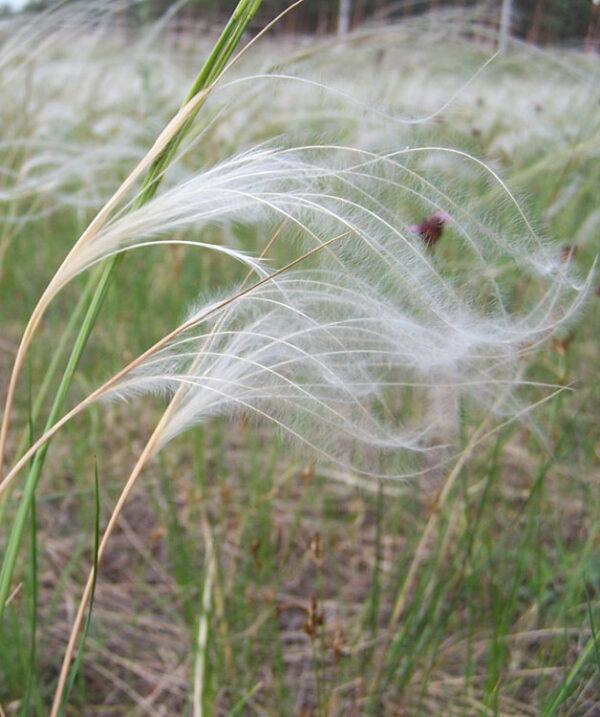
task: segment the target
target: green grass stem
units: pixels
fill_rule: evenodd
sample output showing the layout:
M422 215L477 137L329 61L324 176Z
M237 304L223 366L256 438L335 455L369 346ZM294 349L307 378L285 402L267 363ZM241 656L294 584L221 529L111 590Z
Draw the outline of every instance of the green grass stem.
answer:
M104 265L95 291L76 339L44 430L51 428L59 417L75 371L96 321L112 279L123 259L124 254L118 254ZM226 65L250 21L260 5L261 0L241 0L197 78L184 103L214 82ZM9 594L15 565L32 496L35 492L47 454L49 442L37 454L25 484L22 499L12 528L0 574L0 622L3 617L5 604ZM191 122L201 105L171 141L151 166L143 183L142 190L135 203L136 207L142 206L155 195L166 167L172 160L179 145L189 128Z

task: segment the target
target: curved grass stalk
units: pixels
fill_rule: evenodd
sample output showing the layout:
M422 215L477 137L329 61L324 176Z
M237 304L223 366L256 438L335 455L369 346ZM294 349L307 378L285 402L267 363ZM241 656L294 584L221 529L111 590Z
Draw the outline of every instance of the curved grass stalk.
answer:
M359 111L368 113L390 122L402 125L410 126L422 124L435 119L451 106L461 94L465 92L494 61L500 54L495 52L455 91L434 111L424 116L413 118L407 118L397 117L377 109L357 99L348 93L328 87L326 84L310 79L280 73L268 74L257 74L250 76L236 79L224 84L222 88L232 87L250 81L259 79L278 80L298 83L324 90L331 94L349 102Z
M60 268L68 266L70 259L96 234L112 212L146 168L150 167L135 205L139 207L153 197L166 168L172 159L179 145L212 88L227 68L230 59L248 24L263 0L240 0L233 14L191 89L182 108L168 124L150 150L92 222L68 254ZM117 254L104 269L79 333L77 337L48 419L46 426L50 427L59 414L78 362L97 318L112 276L123 257ZM37 485L47 450L47 442L42 452L36 455L10 536L0 575L0 621L2 619L31 498ZM59 270L47 287L30 318L19 346L10 379L0 433L0 478L2 474L10 416L19 374L34 333L47 307L54 296Z
M188 102L175 116L162 132L153 146L98 214L73 247L57 271L57 276L69 264L72 257L76 255L79 249L94 237L105 223L112 212L143 173L161 154L175 135L185 123L200 107L209 91L207 89ZM47 308L57 292L55 275L44 291L25 328L14 363L9 384L0 434L0 474L4 460L8 428L18 378L33 336ZM109 279L103 279L99 285L105 284Z
M31 340L48 306L59 288L57 277L70 263L79 250L96 236L111 214L129 192L145 170L148 170L140 193L133 204L133 208L140 207L153 197L166 168L173 159L194 118L221 77L275 24L305 0L297 0L268 23L234 58L230 59L248 24L263 0L240 0L238 5L185 100L183 106L163 130L151 148L96 216L75 244L44 291L27 324L16 355L9 383L0 432L0 480L3 474L8 427L18 379ZM102 274L86 322L90 327L83 327L77 341L82 348L86 343L112 274L119 261L118 255L112 259L108 271ZM74 360L76 364L81 353L81 347Z
M120 382L123 378L175 338L212 314L228 306L238 299L281 275L289 270L347 235L345 233L334 237L305 253L283 267L250 286L241 290L234 295L212 306L208 311L185 322L163 337L151 347L115 374L107 381L91 393L75 407L49 427L45 431L20 458L6 475L0 486L0 498L2 498L7 489L20 472L36 453L67 423L96 401L104 396Z
M159 439L163 428L168 422L172 413L175 409L176 405L171 404L164 413L140 456L121 493L109 520L98 548L97 557L97 565L101 563L103 557L110 538L126 501L134 487L141 472L154 450ZM65 653L53 701L50 717L57 717L60 708L72 658L75 648L79 632L93 588L94 580L93 572L91 573L85 586Z

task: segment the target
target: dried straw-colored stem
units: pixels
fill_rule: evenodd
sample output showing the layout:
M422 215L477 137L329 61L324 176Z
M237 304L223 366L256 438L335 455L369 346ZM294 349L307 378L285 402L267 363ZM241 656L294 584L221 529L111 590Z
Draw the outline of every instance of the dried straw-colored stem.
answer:
M13 366L9 383L0 432L0 479L2 478L10 418L18 379L29 347L34 334L48 306L62 285L61 274L68 268L70 261L80 248L91 240L106 222L112 212L140 177L165 150L180 130L195 114L222 76L276 23L305 0L297 0L263 28L226 66L210 85L193 96L178 112L162 131L152 147L111 198L103 207L74 245L46 288L30 317L22 337Z
M127 499L131 493L141 472L157 446L164 431L184 395L186 387L182 385L176 392L171 402L161 417L148 442L139 457L116 503L99 546L96 564L100 564L110 538ZM85 614L86 607L90 597L93 584L93 570L91 570L83 592L65 653L57 686L55 693L51 717L56 717L60 707L71 660L74 652L78 634ZM336 236L314 248L276 272L245 289L241 290L233 297L223 302L212 311L225 306L292 267L309 256L323 249L350 232ZM198 318L183 325L169 335L170 338L196 323ZM157 344L144 355L145 356L157 349ZM161 347L167 341L163 339L160 343ZM198 357L192 367L197 365ZM139 364L141 359L137 359L135 363Z
M109 392L118 382L152 355L165 346L168 342L206 318L213 313L226 307L240 298L284 273L311 256L326 248L343 237L347 236L350 232L345 232L328 240L306 252L289 263L248 287L239 291L234 295L222 301L200 316L192 319L180 325L115 374L107 381L56 422L52 427L36 440L11 469L0 483L0 497L35 453L49 440L69 421L94 402Z
M97 560L99 566L111 536L115 528L125 503L131 493L140 474L154 450L164 429L171 417L176 405L174 399L161 418L140 456L121 493L110 518L98 549ZM64 657L58 682L55 692L50 717L57 717L60 709L71 662L80 628L93 587L94 577L93 569L89 575L84 589Z
M119 204L142 174L162 152L179 130L190 118L206 98L212 86L198 94L179 111L163 130L152 147L96 216L74 245L46 288L31 315L23 334L15 359L8 388L0 435L0 477L2 476L9 422L18 379L32 338L49 304L62 286L62 276L79 250L95 236L106 222L113 210Z

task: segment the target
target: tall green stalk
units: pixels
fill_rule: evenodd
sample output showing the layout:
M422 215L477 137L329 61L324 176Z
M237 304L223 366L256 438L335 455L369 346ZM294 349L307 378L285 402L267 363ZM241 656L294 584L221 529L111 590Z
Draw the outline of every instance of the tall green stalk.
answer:
M89 278L97 286L80 329L56 394L44 431L52 427L59 417L75 371L100 311L107 291L124 255L119 254L109 260ZM263 0L240 0L227 24L187 95L184 104L215 82L224 69L250 21ZM49 441L36 454L25 484L0 571L0 620L2 620L16 561L33 496L46 458ZM134 208L139 208L153 198L165 172L203 103L200 103L194 112L152 164L143 182L141 190L134 204Z

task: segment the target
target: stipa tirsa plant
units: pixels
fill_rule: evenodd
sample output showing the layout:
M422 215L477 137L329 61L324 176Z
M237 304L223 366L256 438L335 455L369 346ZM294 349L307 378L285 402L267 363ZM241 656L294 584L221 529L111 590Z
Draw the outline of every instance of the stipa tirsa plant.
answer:
M513 205L522 240L492 231L475 212L458 206L400 156L377 157L337 148L276 151L263 150L246 154L210 171L176 187L142 208L109 225L86 246L82 267L136 238L150 215L157 232L163 216L169 223L251 221L272 232L279 242L290 238L305 245L305 255L259 280L254 286L196 309L170 340L98 392L98 398L147 391L174 395L127 481L99 549L100 559L120 510L148 459L174 436L195 423L239 409L266 418L322 455L349 469L377 478L424 473L440 462L437 443L427 407L439 388L466 393L498 412L514 413L513 389L518 383L518 362L576 310L587 284L577 281L554 249L546 246L531 231L517 205ZM469 281L464 268L451 275L417 234L399 218L405 193L433 206L450 218L453 214L455 251L469 253ZM74 647L74 638L93 584L90 574L67 655ZM318 260L318 268L304 272L293 266L310 256ZM515 280L519 285L525 275L527 288L515 297ZM422 414L406 409L409 393Z
M469 396L487 408L511 416L519 404L515 388L528 382L521 378L522 359L578 309L586 286L560 258L558 250L537 238L508 190L491 170L462 152L444 149L409 149L384 155L333 146L307 147L279 150L267 146L237 155L178 184L141 207L136 200L111 219L111 215L168 141L168 133L75 247L51 281L26 337L28 341L49 304L60 290L77 275L109 256L151 244L180 241L227 255L245 264L258 279L200 304L179 327L84 400L35 443L6 476L3 491L36 450L69 419L100 398L127 397L152 391L173 398L132 472L105 533L97 555L100 560L123 504L149 458L189 426L239 409L265 419L323 456L350 470L381 478L415 475L434 470L450 457L430 408L441 392ZM278 268L273 262L195 238L204 228L252 225L268 244L287 245L286 255L296 257ZM443 175L450 164L458 177L463 169L487 182L496 207L492 221L487 205L467 200ZM412 223L423 216L443 216L447 226L441 245L431 252ZM67 655L66 666L92 585L88 581ZM185 122L205 98L200 96L176 121ZM194 227L194 235L175 240L175 231Z
M534 236L522 236L521 243L494 232L476 216L439 193L433 184L426 193L427 178L408 167L403 155L383 158L321 148L317 158L309 151L264 151L243 155L167 193L136 215L131 214L99 236L96 251L108 241L123 241L129 224L137 230L149 215L158 229L158 214L164 214L170 226L176 221L251 221L277 226L281 242L290 236L318 249L324 270L282 278L275 283L277 294L267 301L262 292L273 291L268 283L228 305L224 316L218 306L198 311L187 323L202 323L205 316L218 315L216 330L203 327L202 338L182 337L183 355L172 349L146 366L148 373L128 379L127 387L152 389L154 379L160 387L181 380L185 361L200 350L190 383L198 387L198 402L191 398L195 391L190 386L179 410L188 417L174 423L182 426L235 402L265 414L270 412L255 406L281 395L282 404L290 406L290 390L296 381L297 401L310 396L299 381L305 363L309 374L318 367L319 376L306 381L318 404L331 407L351 400L365 412L367 395L381 394L381 387L399 384L433 388L436 384L460 386L484 402L497 395L497 380L508 386L514 378L515 362L556 327L557 318L576 309L583 285L570 275L554 248L546 247ZM402 207L396 196L416 193L423 202L430 195L455 215L451 249L458 254L470 253L467 264L475 277L468 281L461 270L454 277L388 206ZM404 439L393 437L395 416L386 433L364 433L377 444L424 450L415 437L428 429L423 425ZM512 275L512 285L528 274L537 288L510 307L507 297L513 288L506 279ZM330 430L319 430L317 420L300 422L336 443L334 427L348 424L333 412ZM283 347L297 352L284 374L277 372ZM197 373L222 385L208 388ZM291 320L292 316L307 322L304 329ZM232 394L224 388L230 375ZM351 432L357 440L362 432L355 428ZM308 343L297 347L295 336ZM276 388L268 379L282 380ZM521 223L521 232L528 232L527 223ZM247 312L248 327L243 327L243 317ZM380 199L389 193L389 205ZM264 331L271 321L271 333Z
M159 446L185 427L237 406L271 418L276 424L331 458L341 459L339 447L347 457L351 439L395 454L401 448L421 454L428 448L427 408L437 387L452 387L487 406L497 405L499 384L506 390L505 413L515 409L510 388L519 384L517 369L521 360L578 308L587 283L578 279L553 245L546 245L531 230L514 199L510 208L513 227L500 234L478 208L460 205L428 179L426 170L416 168L411 158L422 151L408 150L385 157L332 147L287 150L261 149L235 157L169 190L142 207L113 220L74 250L49 287L51 297L85 268L117 252L158 243L181 241L225 254L246 264L259 279L257 286L198 308L174 333L174 343L164 341L111 380L81 405L113 393L165 392L183 383L177 412L164 424ZM168 238L175 228L225 225L251 222L297 251L297 263L307 253L316 265L312 271L282 267L277 269L238 250L191 239ZM444 244L460 261L437 256L404 217L415 200L449 219ZM401 425L406 400L389 395L402 387L411 389L413 425ZM352 466L365 472L373 451L353 450ZM472 158L452 152L460 161L475 162ZM373 416L372 398L380 405Z

